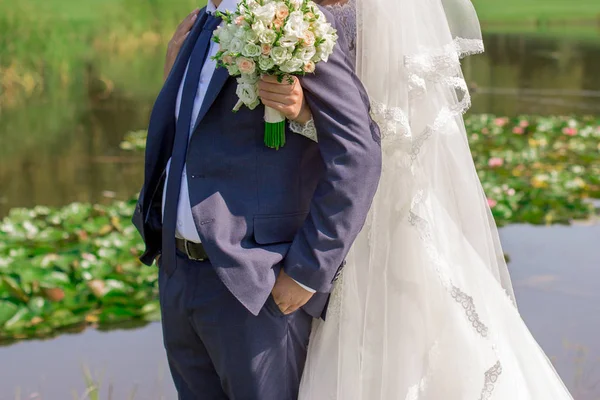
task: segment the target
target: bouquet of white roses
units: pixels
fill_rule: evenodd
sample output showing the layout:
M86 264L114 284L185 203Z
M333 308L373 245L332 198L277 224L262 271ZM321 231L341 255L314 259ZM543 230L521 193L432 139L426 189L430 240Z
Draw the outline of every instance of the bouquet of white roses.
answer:
M227 68L230 76L239 76L236 94L240 98L233 110L237 112L243 104L252 110L259 105L258 86L259 77L264 74L277 76L280 82L288 75L302 75L315 72L316 63L327 60L332 52L338 38L336 30L327 22L325 16L311 0L240 0L235 12L219 13L224 22L215 32L213 40L221 46L215 58L220 66ZM285 117L278 111L266 106L265 111L265 143L268 147L278 149L285 144Z

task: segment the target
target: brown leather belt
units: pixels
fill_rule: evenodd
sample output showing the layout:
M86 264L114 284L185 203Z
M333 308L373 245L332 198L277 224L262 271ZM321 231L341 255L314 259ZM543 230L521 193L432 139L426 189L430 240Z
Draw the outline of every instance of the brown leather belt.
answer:
M190 259L196 261L204 261L208 260L208 255L206 252L202 243L197 243L188 241L184 239L176 238L176 249L185 254Z

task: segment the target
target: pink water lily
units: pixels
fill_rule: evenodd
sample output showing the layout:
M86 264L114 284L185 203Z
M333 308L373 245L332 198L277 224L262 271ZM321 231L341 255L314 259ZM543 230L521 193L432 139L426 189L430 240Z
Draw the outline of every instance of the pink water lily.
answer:
M491 167L499 167L503 165L504 164L504 160L501 158L497 157L493 157L489 159L488 164Z
M569 127L564 127L562 131L565 135L572 136L573 136L577 135L578 131L577 128Z
M524 132L524 128L520 126L517 126L513 128L513 133L515 134L522 135Z
M494 124L499 127L503 127L508 123L508 119L506 118L497 118L494 120Z
M489 198L487 198L487 202L489 207L492 208L496 206L497 205L497 201L493 199Z

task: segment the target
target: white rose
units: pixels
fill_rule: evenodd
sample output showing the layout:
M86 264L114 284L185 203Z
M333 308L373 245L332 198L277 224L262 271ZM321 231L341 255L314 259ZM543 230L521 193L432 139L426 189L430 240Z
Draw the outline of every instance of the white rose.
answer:
M273 60L275 65L281 65L285 62L291 58L291 53L288 49L280 47L274 47L271 51L271 57Z
M244 43L241 39L237 38L233 38L229 44L229 51L232 53L241 53L244 47Z
M228 71L229 75L234 76L239 74L240 72L236 64L230 64L232 65L227 65L226 67Z
M304 21L304 17L303 13L299 11L296 11L291 13L285 25L285 32L290 35L292 35L298 38L302 38L304 36L304 32L308 29L310 25L308 22Z
M287 48L295 48L295 47L298 43L299 39L295 36L290 34L285 35L279 39L279 46Z
M251 30L247 30L245 34L244 41L248 43L255 43L258 39L258 35L254 31L250 29Z
M254 104L258 99L258 94L256 88L256 84L246 83L239 83L236 90L236 94L241 101L248 106Z
M235 35L235 37L243 40L246 34L246 29L242 28L244 27L240 27L236 30Z
M275 63L271 57L261 56L258 60L258 64L261 71L267 71L274 67Z
M259 5L259 3L255 0L247 0L246 3L246 4L249 9L249 10L253 10L257 8Z
M265 31L259 34L259 41L264 44L273 44L277 37L276 33L270 30L265 30Z
M266 24L270 23L273 19L275 15L276 11L276 5L273 3L266 3L265 5L258 7L254 10L254 14L256 18L260 20Z
M252 30L260 37L260 35L264 34L268 30L265 24L260 20L256 20L252 26Z
M218 27L215 33L215 37L216 35L219 39L219 41L224 47L232 38L232 37L229 31L221 26L219 27Z
M295 58L290 60L289 60L284 63L280 66L280 69L284 72L290 73L294 73L299 72L303 70L304 62L305 61Z
M306 47L301 49L296 53L295 57L300 59L304 61L306 63L313 60L313 56L314 58L317 50L313 47Z
M237 82L241 84L243 83L246 84L255 84L259 81L259 76L255 73L251 73L253 74L242 74L237 78Z
M251 57L251 58L259 56L262 52L262 51L261 47L255 44L250 43L245 45L242 51L242 54L246 57Z
M302 3L302 0L292 0L289 2L293 5L294 9L298 9Z

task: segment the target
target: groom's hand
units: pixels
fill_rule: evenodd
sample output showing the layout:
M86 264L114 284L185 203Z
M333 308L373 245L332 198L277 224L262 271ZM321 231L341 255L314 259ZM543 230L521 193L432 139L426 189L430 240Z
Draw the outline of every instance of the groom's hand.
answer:
M276 303L282 312L287 315L294 312L307 303L314 294L302 288L302 287L282 270L281 270L274 287L272 291L272 295Z
M312 117L309 106L306 104L302 87L297 77L293 76L285 77L280 84L275 76L264 75L259 82L259 95L263 104L281 112L287 119L304 124L308 122Z

